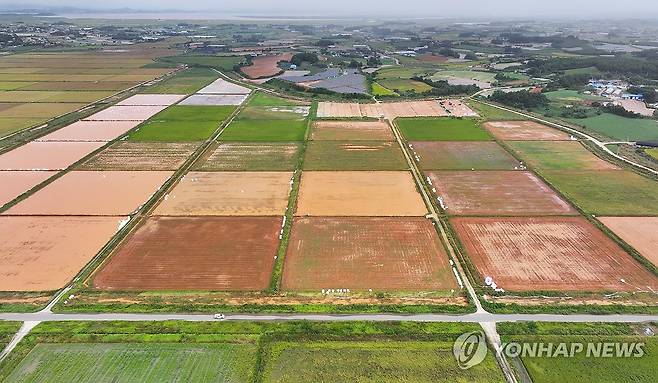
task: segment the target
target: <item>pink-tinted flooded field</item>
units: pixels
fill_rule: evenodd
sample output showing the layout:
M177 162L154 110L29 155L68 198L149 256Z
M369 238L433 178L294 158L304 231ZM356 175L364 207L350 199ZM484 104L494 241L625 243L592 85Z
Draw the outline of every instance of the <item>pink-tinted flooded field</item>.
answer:
M468 254L482 278L491 277L500 288L511 291L656 291L658 287L658 278L636 261L602 232L582 217L527 217L471 218L460 217L451 220Z
M139 94L130 97L116 104L120 106L167 106L172 105L176 103L185 97L185 95L167 94Z
M565 215L576 214L576 210L531 172L517 171L434 171L427 173L443 204L448 213L455 215Z
M0 291L50 291L64 287L97 253L105 245L118 229L121 217L14 217L0 216Z
M166 108L168 106L112 106L84 119L90 121L143 121L148 119Z
M569 140L569 135L562 131L531 121L492 121L484 124L484 127L492 133L497 138L501 140L516 141L554 141Z
M127 215L133 212L150 198L173 173L168 171L71 171L8 210L5 214L14 215Z
M58 172L52 171L0 171L0 193L0 206L4 205L52 176Z
M1 155L0 156L0 170L60 170L65 169L89 154L103 146L105 142L30 142L22 146Z
M141 122L137 121L79 121L74 123L38 139L37 141L90 141L107 142L115 139L137 126Z

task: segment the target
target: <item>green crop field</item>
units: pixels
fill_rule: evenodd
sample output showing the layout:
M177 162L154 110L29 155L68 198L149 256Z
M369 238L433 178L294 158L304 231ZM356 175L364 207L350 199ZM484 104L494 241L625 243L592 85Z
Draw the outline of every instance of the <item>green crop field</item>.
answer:
M294 106L299 104L294 101L278 97L262 92L257 92L251 99L248 106Z
M491 72L475 71L460 71L457 70L453 71L442 71L435 73L432 77L433 81L445 79L452 77L475 80L485 82L490 82L490 83L495 81L495 73Z
M551 383L568 382L599 383L654 382L658 372L658 339L638 334L638 331L628 324L600 324L542 323L505 323L498 325L503 342L553 343L554 347L561 343L565 343L570 351L572 343L584 343L585 350L580 353L575 353L573 357L522 357L523 363L534 383ZM595 345L607 342L615 344L632 343L644 343L644 355L640 357L588 357L586 349L589 342Z
M23 129L37 124L45 120L42 119L30 118L0 118L0 137Z
M196 165L196 170L207 171L290 171L295 169L298 161L301 149L301 144L297 142L261 143L245 142L225 142L220 144L205 158Z
M403 154L397 142L375 141L311 141L308 144L304 160L304 170L406 170L408 167Z
M658 182L644 177L629 171L621 170L586 171L572 170L560 171L549 170L541 172L550 183L587 212L599 215L622 215L638 216L647 215L651 216L658 215Z
M650 149L645 149L645 152L650 156L658 160L658 148L654 148Z
M398 96L398 94L393 91L386 88L376 82L375 81L372 85L372 91L373 95L378 96Z
M564 89L560 90L544 93L547 98L552 101L570 102L591 101L606 101L607 98L595 95L581 93L574 90L569 90Z
M306 120L264 120L236 119L230 124L222 134L220 138L225 141L254 141L265 142L269 141L273 142L280 141L303 141L307 126Z
M408 92L413 91L417 93L421 93L426 92L432 89L431 85L418 81L409 79L393 78L388 78L384 79L378 80L382 87L387 88L391 90L403 92Z
M0 321L0 349L4 349L4 348L10 341L19 329L22 323L18 322Z
M599 158L578 142L548 141L511 141L506 143L514 149L526 162L536 169L547 170L592 170L612 168L612 165Z
M658 121L650 119L632 118L628 118L615 115L608 113L603 114L583 119L568 119L569 122L586 128L616 140L627 141L652 140L658 140Z
M192 68L177 74L150 87L146 88L145 93L158 94L192 94L214 81L218 76L215 72L210 69L204 68Z
M233 111L236 108L232 106L172 106L148 120L131 133L128 139L132 141L167 141L171 142L182 141L200 141L209 138L212 134L219 126Z
M291 106L253 106L249 105L243 109L236 119L239 120L300 120L306 118L305 114L309 107Z
M452 342L390 341L386 342L342 341L314 342L274 342L266 352L266 364L263 382L388 382L392 381L405 382L504 382L503 376L490 352L484 362L468 370L461 370L457 365L452 352Z
M414 153L420 157L420 165L423 170L511 170L519 167L519 162L495 142L471 141L462 142L452 141L415 141L411 143Z
M528 119L524 117L515 113L505 111L488 105L477 102L469 102L468 105L476 111L480 116L482 118L487 121L504 121L525 120Z
M470 141L491 140L490 135L478 125L476 120L472 119L444 118L399 118L395 120L403 135L410 141Z
M132 344L128 343L112 344L83 344L37 344L5 380L5 382L36 382L40 383L74 381L81 383L114 382L203 382L216 381L249 382L253 379L256 345L219 343L207 344L178 344L154 343Z
M10 81L8 82L0 82L0 91L5 91L18 89L29 86L36 83L32 82L24 82Z

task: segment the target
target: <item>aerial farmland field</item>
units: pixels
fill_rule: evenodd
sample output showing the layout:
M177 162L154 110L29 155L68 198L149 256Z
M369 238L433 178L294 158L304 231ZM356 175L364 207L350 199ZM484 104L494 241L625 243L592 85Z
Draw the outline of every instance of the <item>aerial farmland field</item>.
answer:
M296 168L301 149L301 144L297 142L274 142L276 143L258 142L254 143L248 142L221 142L204 158L196 165L195 170L204 171L291 171Z
M83 157L102 147L106 143L100 142L30 142L20 147L0 155L0 170L61 170L67 168Z
M76 170L177 170L194 151L198 147L198 143L180 142L143 142L119 141L101 151L78 166Z
M556 129L531 121L492 121L484 123L484 127L497 138L504 141L569 141L569 135Z
M263 290L268 286L279 241L278 237L281 219L273 217L152 217L120 246L93 280L95 288L106 290L197 290L230 291Z
M54 171L0 171L0 184L4 185L0 191L0 206L1 206L9 202L18 196L26 192L57 173Z
M387 123L383 121L338 121L323 120L314 122L310 137L311 140L325 141L338 141L343 140L348 141L355 141L359 140L372 141L378 140L387 141L394 141L395 138L391 129Z
M598 219L626 242L635 248L642 255L658 267L658 233L655 229L658 222L658 217L601 217Z
M562 171L546 171L542 173L551 184L587 212L599 215L642 216L658 215L658 189L654 181L627 170L601 170L597 171L585 170L566 170Z
M353 290L400 291L422 291L447 290L455 288L456 284L449 265L447 256L432 224L424 218L366 218L358 217L308 218L296 217L293 224L293 231L285 261L283 277L283 289L297 291L317 291L330 288L348 288Z
M479 127L476 120L470 119L438 118L400 118L395 121L401 132L408 141L469 141L492 140L486 131Z
M512 218L453 218L452 222L465 246L468 255L482 277L491 276L498 286L509 291L555 290L560 291L618 291L655 290L658 285L658 278L647 270L598 229L581 217L545 218Z
M437 190L436 194L443 199L443 203L447 212L453 215L575 215L576 211L570 204L558 196L551 188L530 172L516 171L434 171L426 173Z
M519 162L496 143L492 142L468 141L415 141L409 143L411 149L420 159L420 167L424 170L511 170L519 167Z
M302 176L297 210L295 215L302 216L421 216L426 214L427 210L417 189L410 173L403 171L337 171L333 172L319 171L305 171Z
M210 137L219 127L226 118L234 111L235 107L231 106L181 106L177 105L167 109L160 113L155 115L136 129L130 134L128 139L132 141L143 141L147 142L158 141L170 142L185 141L202 141Z
M73 141L78 142L91 141L108 142L124 134L139 125L139 121L78 121L47 135L39 138L37 141Z
M534 168L540 170L613 170L620 168L598 157L588 150L579 142L547 141L512 141L507 143L523 159Z
M310 141L307 147L304 160L304 170L406 170L408 167L403 154L397 142L379 141Z
M156 382L161 381L181 382L198 381L217 381L250 382L253 374L253 362L257 347L247 344L215 343L189 344L167 343L107 343L103 344L83 343L59 344L40 343L35 346L26 357L6 379L5 382L33 382L54 383L69 379L74 369L78 382L127 381Z

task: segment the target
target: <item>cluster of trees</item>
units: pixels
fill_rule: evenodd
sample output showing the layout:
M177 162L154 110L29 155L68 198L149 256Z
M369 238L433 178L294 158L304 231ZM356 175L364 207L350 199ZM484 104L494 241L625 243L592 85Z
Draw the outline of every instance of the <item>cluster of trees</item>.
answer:
M514 92L505 92L498 90L493 93L489 98L493 101L516 108L531 109L547 105L549 101L546 96L540 93L532 93L526 90Z
M303 62L307 62L311 64L315 64L319 62L319 58L316 53L303 52L301 53L297 53L293 55L291 59L291 63L300 66Z
M658 102L658 95L655 89L654 88L642 87L630 87L628 90L629 93L635 94L639 94L643 95L644 99L645 102L652 103Z
M558 77L546 87L548 91L555 90L562 88L573 89L579 89L587 85L591 77L590 75L586 74L575 74L571 75L563 75Z
M432 81L431 79L419 76L415 76L411 79L418 81L423 82L431 86L433 88L423 94L435 96L445 96L463 94L471 94L476 92L480 90L478 86L472 85L451 85L446 81Z
M611 113L620 116L630 118L638 118L642 117L640 115L633 112L627 110L623 107L619 105L615 105L609 104L600 108L605 112Z
M565 71L565 70L582 68L595 67L601 72L612 73L627 76L631 76L635 75L651 79L658 78L658 62L626 57L590 57L586 58L561 58L537 59L529 61L528 66L529 68L528 73L533 76L544 76Z

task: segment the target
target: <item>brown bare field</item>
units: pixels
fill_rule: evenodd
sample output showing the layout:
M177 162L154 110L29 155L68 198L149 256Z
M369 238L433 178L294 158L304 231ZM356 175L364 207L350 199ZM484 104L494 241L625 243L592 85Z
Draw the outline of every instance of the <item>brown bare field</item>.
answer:
M421 168L427 170L513 170L520 166L519 162L496 143L483 141L417 141L411 143L410 146L414 152L420 159Z
M619 237L627 243L634 247L639 253L658 267L658 217L599 217L598 219L602 222Z
M95 276L93 282L95 288L109 290L199 290L222 291L246 291L263 290L268 287L279 243L278 236L281 220L271 217L151 217L116 250L107 263Z
M10 215L68 215L121 216L130 214L147 201L150 197L173 173L164 171L141 172L119 171L71 171L8 210L5 214Z
M389 125L383 121L316 121L313 125L310 137L311 140L373 140L394 141L395 138Z
M371 104L324 102L320 102L318 107L317 116L323 118L366 117L377 118L385 116L390 119L394 119L398 117L434 117L449 116L448 112L435 100L429 100L425 101L412 101Z
M197 216L214 215L237 216L282 216L287 208L292 172L189 172L180 182L164 199L155 211L153 215L168 216Z
M168 106L112 106L84 119L90 121L144 121L155 115L166 108Z
M427 173L437 191L437 195L443 199L443 203L448 213L455 215L571 215L576 213L573 207L561 198L548 186L530 172L518 171L436 171Z
M301 143L293 142L262 143L256 142L224 142L219 144L200 161L195 165L195 170L208 171L291 171L296 168L301 150Z
M296 215L301 216L424 216L427 211L410 173L406 171L305 171L302 175L298 204Z
M137 84L134 82L106 82L108 81L96 82L83 81L75 82L68 82L60 81L58 82L40 82L27 86L21 88L21 90L60 90L64 91L77 90L83 91L92 90L101 90L118 91L130 88Z
M492 133L497 138L501 140L514 141L562 141L569 140L570 136L566 133L532 121L493 121L484 123L484 127Z
M511 291L616 291L657 290L658 278L645 269L603 233L582 217L510 217L506 218L454 218L452 222L470 258L482 277L490 276L499 287Z
M78 121L38 139L38 141L88 141L109 142L124 134L138 125L140 121Z
M123 100L116 104L120 106L167 106L172 105L176 103L186 97L186 95L166 94L137 94Z
M34 118L38 117L48 119L69 113L82 108L87 104L79 103L27 103L23 104L9 103L9 104L0 104L0 117L25 118Z
M430 221L424 218L366 218L362 217L318 218L305 218L297 217L294 221L283 272L282 286L285 290L304 291L318 291L322 289L347 288L354 290L403 291L430 291L454 289L456 285L447 256L434 228Z
M478 117L478 114L464 103L457 99L449 99L447 100L443 100L439 102L442 107L448 111L451 116L458 117Z
M57 173L53 171L0 171L0 185L3 185L0 189L0 206L4 205L20 195L26 192Z
M175 143L153 142L139 142L121 141L112 145L86 161L77 168L79 170L177 170L194 151L200 145L197 143Z
M275 76L282 71L277 65L280 61L288 61L293 57L292 53L286 53L272 56L263 56L252 58L252 65L242 67L241 71L250 78L255 79Z
M64 287L116 232L121 218L117 217L12 217L0 216L0 291L51 291Z
M68 168L68 167L94 151L106 144L102 142L30 142L22 146L0 155L0 170L60 170Z

